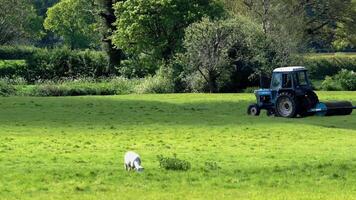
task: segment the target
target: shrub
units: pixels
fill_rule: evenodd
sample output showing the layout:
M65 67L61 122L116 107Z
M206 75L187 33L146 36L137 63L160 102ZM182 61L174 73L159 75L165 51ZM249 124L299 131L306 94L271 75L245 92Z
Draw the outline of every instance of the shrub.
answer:
M248 87L242 91L245 93L254 93L254 91L260 89L257 87Z
M58 80L62 78L69 78L92 77L97 77L104 76L108 65L108 60L103 52L89 51L90 50L82 51L78 51L70 50L69 48L63 47L49 50L47 49L42 49L36 52L27 60L28 64L27 75L26 79L31 82L35 82L37 80Z
M321 88L322 90L331 91L341 91L342 89L342 88L339 82L335 80L331 77L330 76L326 76L325 80L322 83Z
M216 171L221 169L216 162L207 161L206 163L205 161L205 165L203 169L205 172Z
M26 59L32 55L35 51L39 50L38 48L26 46L0 46L0 60L19 60Z
M178 159L174 153L174 156L172 157L165 157L161 155L157 156L159 163L160 167L166 170L182 171L186 171L190 169L191 168L191 164L187 161Z
M355 91L356 89L356 73L353 71L346 70L342 70L337 74L332 77L327 76L325 80L324 80L322 84L322 88L323 90L334 91L346 90L347 91Z
M326 76L332 76L336 74L342 70L343 69L351 70L352 71L356 71L356 56L353 54L317 54L313 55L308 55L304 57L304 61L303 65L304 65L309 69L310 77L313 79L323 80Z
M356 73L354 71L342 70L342 71L338 73L335 77L340 83L341 87L345 90L350 91L355 91L356 89Z
M13 85L9 84L7 80L5 80L1 79L0 82L0 96L9 96L16 95L16 89Z
M25 61L26 60L0 60L0 77L2 78L6 77L8 78L25 77L26 75L26 71L27 65Z
M88 78L76 79L70 79L58 81L48 81L40 82L32 86L23 86L18 89L18 94L24 96L74 96L97 95L113 95L130 94L135 92L135 87L141 83L142 81L138 79L128 79L120 77L114 78L97 80Z
M136 92L140 94L153 93L173 93L175 85L174 84L174 79L171 70L167 68L161 67L154 76L149 76L144 79L143 82L136 87Z

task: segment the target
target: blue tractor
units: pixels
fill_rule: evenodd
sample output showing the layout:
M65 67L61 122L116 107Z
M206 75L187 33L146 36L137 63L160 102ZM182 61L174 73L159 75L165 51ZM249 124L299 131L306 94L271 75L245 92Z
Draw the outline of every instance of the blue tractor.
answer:
M299 116L304 117L314 115L328 116L333 115L347 115L351 114L353 109L355 109L350 102L343 101L341 102L335 102L321 103L313 89L308 77L306 68L301 66L295 66L293 67L288 67L278 68L273 71L270 88L263 88L255 91L257 103L249 106L247 111L249 115L258 116L262 109L267 110L267 115L271 116L273 115L288 118L293 118Z

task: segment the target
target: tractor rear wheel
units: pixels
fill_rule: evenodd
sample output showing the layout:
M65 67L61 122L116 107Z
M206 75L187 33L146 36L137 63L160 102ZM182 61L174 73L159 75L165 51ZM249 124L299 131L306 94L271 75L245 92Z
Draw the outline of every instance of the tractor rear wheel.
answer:
M313 108L315 108L319 101L318 97L315 92L311 91L308 91L302 98L300 101L301 102L300 109L300 116L302 117L311 116L315 114L313 113L309 113L308 111Z
M257 116L261 115L260 114L260 109L257 104L254 104L249 106L247 111L248 115Z
M293 118L297 116L298 112L297 103L293 95L289 93L281 93L277 98L275 108L277 116L288 118Z

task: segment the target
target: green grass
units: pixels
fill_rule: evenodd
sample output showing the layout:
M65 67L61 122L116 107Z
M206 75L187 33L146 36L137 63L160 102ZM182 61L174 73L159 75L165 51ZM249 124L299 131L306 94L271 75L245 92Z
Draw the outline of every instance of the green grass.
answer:
M18 97L0 98L0 199L171 199L356 199L356 115L337 117L313 117L301 119L268 118L264 114L258 118L245 115L247 104L254 101L252 94L173 94L171 95L144 95L44 98ZM190 160L192 168L186 172L167 171L160 169L156 156L161 154L168 157L176 154L179 159ZM141 155L146 172L139 174L125 172L123 166L123 154L128 150L135 150ZM321 100L349 100L356 104L356 92L319 92ZM210 168L205 166L206 162L216 162L218 167Z

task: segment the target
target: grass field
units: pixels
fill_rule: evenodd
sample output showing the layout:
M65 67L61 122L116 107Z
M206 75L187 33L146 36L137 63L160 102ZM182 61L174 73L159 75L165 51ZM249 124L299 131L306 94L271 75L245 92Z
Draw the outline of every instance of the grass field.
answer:
M139 95L95 97L38 98L20 97L0 98L0 199L171 199L356 199L356 112L352 116L334 117L314 117L299 119L268 118L265 114L257 118L245 115L247 104L254 101L252 94L173 94L171 95ZM178 158L191 161L192 169L186 172L166 171L158 167L157 155L171 156L175 153ZM135 150L142 156L145 173L126 173L123 168L123 153L128 150ZM319 92L321 100L349 100L356 104L356 92ZM207 163L215 162L218 166L213 167Z

